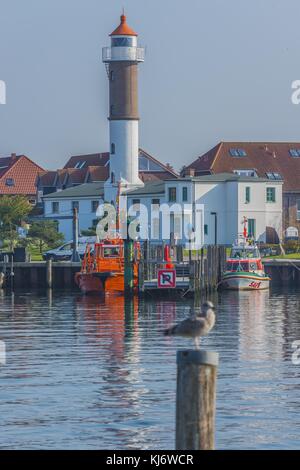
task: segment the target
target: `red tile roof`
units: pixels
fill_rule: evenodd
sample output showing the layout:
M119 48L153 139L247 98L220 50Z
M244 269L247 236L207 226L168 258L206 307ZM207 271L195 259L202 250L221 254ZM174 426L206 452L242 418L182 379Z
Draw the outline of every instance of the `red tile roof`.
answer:
M283 191L300 191L300 157L292 157L290 153L290 149L300 149L300 143L289 142L270 142L266 143L258 142L220 142L218 145L201 156L186 168L189 169L195 169L195 176L210 173L214 174L246 169L255 170L258 176L265 178L267 173L279 173L284 180ZM230 153L230 149L241 149L247 152L245 156L234 157Z
M18 155L12 154L11 157L0 158L0 194L23 195L27 195L32 196L36 194L36 180L38 175L44 171L41 167L24 155Z

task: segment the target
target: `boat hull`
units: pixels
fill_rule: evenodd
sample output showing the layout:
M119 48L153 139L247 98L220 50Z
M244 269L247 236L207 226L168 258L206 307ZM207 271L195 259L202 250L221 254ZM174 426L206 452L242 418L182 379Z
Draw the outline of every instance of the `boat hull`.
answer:
M270 283L270 278L267 276L259 276L248 274L250 273L244 274L237 274L229 273L223 275L220 285L221 289L232 290L262 290L269 289Z
M75 281L82 293L87 294L93 293L104 294L105 290L103 281L101 278L93 276L93 274L91 274L77 273L75 277Z
M105 292L111 292L124 293L124 273L109 273L109 276L105 273L100 273L96 272L94 273L77 273L75 277L75 281L79 288L85 294L105 294ZM134 278L134 287L137 288L137 280L138 279Z

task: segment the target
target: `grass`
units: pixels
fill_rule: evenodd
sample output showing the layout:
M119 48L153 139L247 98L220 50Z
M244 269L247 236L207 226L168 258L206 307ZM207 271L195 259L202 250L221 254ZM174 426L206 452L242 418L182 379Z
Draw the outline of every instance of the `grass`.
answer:
M300 259L300 253L290 253L285 255L280 254L282 255L267 256L266 258L275 259Z
M28 248L29 254L30 252L31 260L32 261L43 261L42 255L40 254L39 249L38 247L30 245Z

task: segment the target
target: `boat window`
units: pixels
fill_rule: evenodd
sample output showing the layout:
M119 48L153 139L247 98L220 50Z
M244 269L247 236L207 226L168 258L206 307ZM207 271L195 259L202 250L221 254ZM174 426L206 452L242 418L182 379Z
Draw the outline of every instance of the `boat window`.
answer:
M257 268L257 263L255 262L250 262L249 266L249 270L252 271L256 270Z
M241 265L241 270L244 271L248 272L249 270L249 263L247 262L242 262Z
M105 258L114 257L119 257L120 255L120 248L118 247L104 247L103 255Z

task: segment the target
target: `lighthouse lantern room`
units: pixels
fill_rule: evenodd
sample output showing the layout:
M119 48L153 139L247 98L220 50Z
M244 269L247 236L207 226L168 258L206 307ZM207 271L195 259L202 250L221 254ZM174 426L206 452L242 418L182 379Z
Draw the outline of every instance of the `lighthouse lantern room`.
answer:
M144 49L138 47L137 34L128 26L124 13L121 17L121 22L117 29L111 33L111 46L103 48L103 61L106 65L109 82L109 115L110 139L110 175L105 185L106 201L115 200L116 188L121 187L122 192L142 186L143 182L139 178L139 124L138 101L138 63L144 61Z

